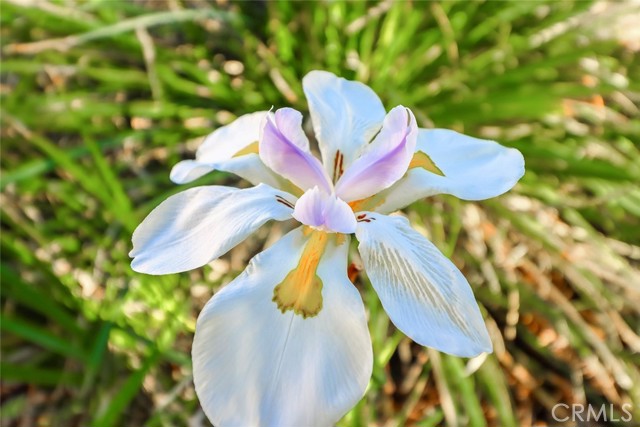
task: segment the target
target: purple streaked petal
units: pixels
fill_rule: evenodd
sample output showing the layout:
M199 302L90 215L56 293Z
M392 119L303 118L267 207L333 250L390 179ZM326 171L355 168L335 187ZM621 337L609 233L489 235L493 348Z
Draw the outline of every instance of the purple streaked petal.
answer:
M350 206L345 202L334 195L330 195L327 201L326 208L324 213L325 217L325 224L327 229L341 233L348 234L354 233L357 227L357 223L355 215Z
M306 192L299 198L292 215L295 219L304 224L309 226L316 227L323 226L324 220L322 213L322 193L316 186L314 188Z
M416 143L418 130L413 112L402 106L397 106L387 114L380 132L366 150L345 172L336 185L336 195L347 202L367 198L389 187L402 177L406 172L414 152Z
M353 212L347 203L336 197L335 195L323 192L317 186L303 194L298 200L295 206L293 217L302 223L320 230L348 234L354 233L357 225L357 221Z
M263 162L275 172L288 179L303 190L309 189L318 186L327 192L331 192L331 185L328 177L319 160L309 152L309 142L301 128L302 114L292 108L283 108L276 111L273 118L267 118L262 131L259 144L259 154Z
M291 108L282 108L275 111L273 118L277 128L290 142L303 151L309 153L310 151L308 139L302 128L302 114L296 110Z

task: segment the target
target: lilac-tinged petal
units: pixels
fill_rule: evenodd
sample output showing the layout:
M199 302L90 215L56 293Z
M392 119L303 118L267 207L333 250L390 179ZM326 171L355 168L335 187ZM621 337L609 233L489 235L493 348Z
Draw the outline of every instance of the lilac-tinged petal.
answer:
M309 141L302 127L302 114L296 110L291 108L280 108L273 115L274 122L279 131L291 142L294 144L304 152L310 152Z
M356 217L350 206L345 202L334 195L329 195L324 213L325 217L325 224L328 230L346 234L350 234L355 232L357 225Z
M303 224L313 227L321 227L324 223L323 209L324 205L322 195L323 193L317 186L312 189L304 193L296 202L295 209L292 215L294 218Z
M415 149L418 128L412 112L403 106L398 106L390 111L386 117L381 131L367 149L345 172L336 185L336 194L345 201L351 201L363 199L373 195L391 186L404 175L407 170Z
M364 84L356 81L351 81L338 77L328 71L311 71L303 79L303 89L307 99L315 133L323 159L325 169L332 177L338 173L335 169L340 167L336 162L341 162L344 170L354 161L380 129L385 116L385 110L382 103L374 91ZM343 158L337 158L338 152Z
M320 230L348 234L354 233L357 225L355 216L349 205L332 194L326 193L321 190L317 187L312 188L314 189L309 190L297 201L293 215L295 219L304 224Z
M301 128L302 116L298 111L288 108L284 108L276 111L273 118L267 117L260 139L259 153L263 162L276 173L288 179L303 190L318 186L327 192L331 192L331 185L327 175L320 162L309 150L309 143Z
M416 167L409 170L405 176L391 187L384 191L381 198L385 201L375 210L383 213L392 212L408 205L419 199L441 193L450 194L465 200L481 200L499 196L513 187L524 174L524 159L521 153L516 149L503 146L494 141L470 137L451 130L441 129L419 129L416 153L425 153L442 173L442 175L421 167Z

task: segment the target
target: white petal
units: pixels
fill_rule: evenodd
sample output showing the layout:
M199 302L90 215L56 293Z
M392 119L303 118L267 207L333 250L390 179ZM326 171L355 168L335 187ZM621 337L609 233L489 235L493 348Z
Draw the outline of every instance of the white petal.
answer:
M410 227L408 221L401 217L391 217L374 213L367 213L367 221L359 222L356 234L359 241L359 249L367 273L385 309L393 323L403 332L419 344L435 348L446 353L467 357L475 356L483 352L492 352L492 345L481 314L470 287L462 273L430 242Z
M391 110L386 116L381 130L374 140L367 148L360 157L351 164L336 184L336 194L345 201L361 200L373 195L389 187L405 174L415 151L418 128L413 113L401 105Z
M260 127L268 112L262 111L241 116L230 124L217 129L207 136L197 150L195 160L185 160L175 165L170 174L170 179L177 184L188 183L214 170L218 170L236 174L254 184L265 183L272 186L278 186L278 181L275 175L261 161L257 154L251 153L235 157L242 150L259 140Z
M408 205L422 198L441 193L450 194L465 200L481 200L498 196L511 189L524 174L524 160L522 155L517 149L505 147L493 141L474 138L450 130L440 129L428 130L420 128L416 150L425 153L443 173L444 177L420 167L410 169L404 178L385 191L382 197L386 201L375 210L381 212L391 212Z
M346 276L348 240L338 247L329 244L317 271L323 282L323 308L316 316L305 318L290 311L281 313L272 299L274 287L297 265L305 239L298 228L287 235L270 248L255 257L245 271L210 300L198 318L192 352L194 381L201 404L210 421L220 427L270 426L274 427L333 426L363 395L372 371L372 349L362 301L359 294Z
M204 162L219 162L227 160L240 151L255 142L259 140L260 127L264 122L267 112L262 111L244 115L239 117L230 124L217 129L206 137L196 153L196 157Z
M219 186L195 187L170 197L153 210L137 228L132 236L133 248L129 255L134 258L131 265L135 271L154 275L176 273L200 267L219 257L235 246L269 220L283 220L291 218L292 209L277 200L279 196L292 203L296 198L286 193L262 184L255 187L242 190Z
M329 175L333 178L337 151L341 152L344 157L343 162L343 170L351 164L381 127L385 114L385 109L376 94L367 86L359 82L346 80L326 71L312 71L303 78L303 89L307 98L314 129L320 148L325 168Z
M208 163L197 160L185 160L178 163L171 169L170 179L177 184L182 184L191 182L210 172L217 170L235 174L255 185L262 183L278 188L282 186L276 175L268 168L263 163L258 154L250 153L224 161L213 163Z

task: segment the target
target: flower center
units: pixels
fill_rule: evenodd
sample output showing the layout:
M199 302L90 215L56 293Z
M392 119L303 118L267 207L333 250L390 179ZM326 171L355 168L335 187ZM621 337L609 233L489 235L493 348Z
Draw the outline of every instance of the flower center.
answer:
M321 258L327 245L329 234L319 231L311 231L309 239L306 244L297 267L287 274L284 280L274 288L272 301L274 301L283 314L287 311L292 310L304 318L316 316L322 308L322 281L316 272Z
M354 233L357 225L353 211L348 204L333 194L326 193L315 186L314 188L309 190L296 201L293 217L301 223L319 231L348 234Z

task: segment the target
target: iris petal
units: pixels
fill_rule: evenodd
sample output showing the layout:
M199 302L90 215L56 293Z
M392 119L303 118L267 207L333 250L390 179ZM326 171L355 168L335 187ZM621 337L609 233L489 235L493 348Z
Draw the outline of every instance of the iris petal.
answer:
M205 413L214 425L223 427L270 426L286 427L313 426L326 427L335 424L363 395L372 371L372 351L364 307L357 289L351 284L346 275L348 240L338 245L331 240L319 264L317 273L324 283L322 291L323 306L317 315L305 318L289 309L282 313L272 299L274 289L296 265L307 240L298 228L285 236L273 246L255 257L244 272L211 299L198 318L192 353L195 388Z
M254 184L264 183L275 187L279 187L279 182L275 174L265 166L257 154L252 152L241 153L259 139L260 129L267 112L257 112L244 115L238 118L230 124L217 129L207 136L197 150L195 160L185 160L176 164L171 171L170 178L174 183L181 184L188 183L212 171L217 170L233 173Z
M324 192L317 187L315 187L301 196L296 204L293 217L302 223L309 226L322 230L347 234L355 232L356 222L355 216L349 205L335 196Z
M315 133L323 159L324 167L330 176L337 180L340 168L338 163L342 163L342 168L346 169L358 156L380 129L385 116L385 110L381 101L372 89L360 82L347 80L336 76L330 72L314 70L308 73L303 79L303 89L307 99Z
M441 193L450 194L465 200L482 200L498 196L511 189L524 174L524 158L518 150L505 147L493 141L470 137L451 130L439 129L428 130L419 129L416 153L425 153L432 162L435 168L416 167L409 170L405 176L390 188L381 193L380 198L383 202L375 210L383 213L392 212L408 205L422 198Z
M402 106L398 106L389 112L384 121L383 128L366 150L345 172L336 184L336 194L342 199L348 202L363 199L373 195L389 187L404 175L409 165L415 149L417 134L417 127L415 119L411 111Z
M262 160L268 167L278 174L288 179L303 190L318 186L327 192L331 192L331 183L319 160L309 151L309 143L301 128L302 116L299 112L290 108L283 108L276 111L273 118L267 118L260 138L259 153Z
M133 248L129 255L134 258L131 265L135 271L154 275L176 273L201 267L222 255L242 241L269 220L285 220L291 218L291 201L296 197L262 184L255 187L242 190L220 186L206 186L192 188L170 197L153 210L136 229L132 237Z
M368 212L365 220L358 223L356 234L359 242L359 250L368 276L392 322L402 331L417 343L454 355L468 357L492 351L492 345L481 314L469 284L458 268L430 242L410 227L408 221L401 217L392 217Z

